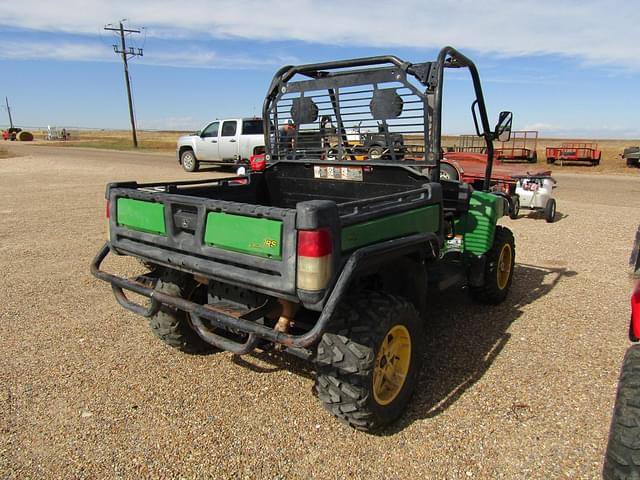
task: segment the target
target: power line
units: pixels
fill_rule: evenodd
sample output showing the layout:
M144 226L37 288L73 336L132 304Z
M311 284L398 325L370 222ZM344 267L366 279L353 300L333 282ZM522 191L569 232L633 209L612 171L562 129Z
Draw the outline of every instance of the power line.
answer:
M126 20L121 20L118 27L111 26L111 24L104 26L104 30L119 32L121 42L119 47L117 44L113 44L114 52L121 55L123 60L125 81L127 90L130 118L132 130L133 144L136 149L138 145L136 132L135 119L132 101L132 97L129 72L128 69L128 59L138 56L143 56L143 49L130 47L127 48L125 40L125 33L130 34L134 33L139 34L141 30L133 29L128 29L124 28L123 23Z

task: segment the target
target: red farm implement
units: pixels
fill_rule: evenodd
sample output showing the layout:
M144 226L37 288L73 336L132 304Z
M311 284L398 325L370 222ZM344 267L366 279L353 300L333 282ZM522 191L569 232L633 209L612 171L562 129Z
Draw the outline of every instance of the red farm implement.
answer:
M510 140L506 142L502 142L494 148L494 155L497 160L506 161L513 161L533 163L537 163L537 151L538 131L513 131Z
M546 159L548 164L553 164L557 162L561 165L565 162L587 162L594 166L600 164L601 154L601 150L598 150L598 143L571 143L564 143L559 147L546 147Z

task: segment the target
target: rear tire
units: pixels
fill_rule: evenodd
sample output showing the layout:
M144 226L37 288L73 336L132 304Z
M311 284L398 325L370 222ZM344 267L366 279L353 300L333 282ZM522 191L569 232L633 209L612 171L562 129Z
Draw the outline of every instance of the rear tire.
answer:
M475 301L486 304L497 304L502 302L507 296L512 283L516 252L513 234L507 227L497 226L492 247L486 254L485 275L485 281L483 286L479 287L470 287L470 294Z
M315 387L318 397L326 409L340 421L362 431L374 431L392 422L404 412L416 385L423 353L422 325L418 313L412 304L404 298L381 292L362 292L341 303L336 312L333 331L324 334L317 348L317 375Z
M199 164L197 160L193 151L189 149L182 151L181 158L181 163L185 171L190 172L194 172L198 170Z
M213 346L204 341L191 326L189 316L186 312L163 305L158 312L150 318L150 325L154 335L170 346L187 353L196 354L203 354L216 350ZM161 276L156 285L155 290L168 294L190 299L204 294L206 297L206 292L191 279L185 275L174 271L166 271Z
M556 215L556 202L554 198L548 200L545 206L545 220L549 223L550 223L554 222Z
M614 410L611 423L603 470L603 479L608 480L630 478L640 478L640 405L638 401L640 394L640 345L633 345L626 352L621 370Z

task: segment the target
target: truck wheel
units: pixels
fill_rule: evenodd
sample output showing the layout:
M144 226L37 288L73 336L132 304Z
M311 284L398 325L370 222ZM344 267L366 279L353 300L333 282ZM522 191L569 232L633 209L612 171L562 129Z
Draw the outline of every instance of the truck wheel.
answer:
M383 148L379 146L374 146L369 149L368 154L369 158L372 160L378 160L382 158L383 154Z
M545 220L549 223L550 223L554 222L556 214L556 202L554 198L548 200L545 206Z
M154 334L164 342L170 346L187 353L200 354L212 352L216 348L202 340L191 326L189 316L186 312L163 305L157 313L150 318L150 325ZM155 290L168 294L193 299L199 295L206 295L206 291L186 276L176 272L171 271L163 273L157 283Z
M390 423L403 413L416 385L423 353L422 325L417 311L410 302L400 297L380 292L364 292L341 303L336 312L334 333L325 333L317 348L316 362L318 367L315 388L325 408L339 420L359 430L366 431L376 430Z
M198 170L199 164L192 150L184 150L181 155L181 162L183 167L185 171L190 172L194 172Z
M455 167L448 164L442 163L440 166L440 179L455 181L459 181L459 174Z
M517 219L519 214L520 208L520 200L518 195L514 195L513 199L513 203L512 207L509 212L509 217L512 219Z
M503 301L506 297L509 291L513 278L513 273L515 261L515 244L513 234L509 229L498 225L495 232L493 246L486 254L485 277L484 285L480 287L471 287L470 292L474 300L481 303L490 304L497 304Z
M615 404L605 456L603 471L603 479L608 480L629 478L640 478L640 416L640 406L637 401L640 393L640 345L633 345L627 350L621 370Z

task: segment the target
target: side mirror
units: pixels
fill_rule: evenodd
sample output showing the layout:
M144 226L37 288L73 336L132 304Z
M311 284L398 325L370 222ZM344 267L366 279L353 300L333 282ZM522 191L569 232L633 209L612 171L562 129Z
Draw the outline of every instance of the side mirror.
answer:
M512 112L502 111L499 115L499 119L494 131L494 138L501 142L505 142L510 140L511 134L513 116Z

